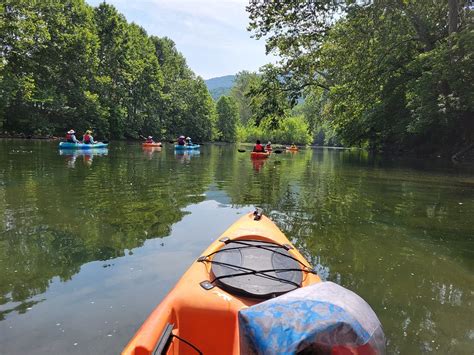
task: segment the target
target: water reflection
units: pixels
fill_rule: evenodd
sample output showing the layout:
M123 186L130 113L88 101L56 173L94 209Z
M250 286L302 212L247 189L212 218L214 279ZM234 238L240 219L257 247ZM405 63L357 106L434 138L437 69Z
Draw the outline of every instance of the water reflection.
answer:
M257 172L259 172L265 163L266 161L266 159L258 159L250 158L252 163L253 169Z
M200 150L175 150L174 153L175 157L182 163L188 162L191 161L192 158L199 157L201 153Z
M273 154L266 160L250 160L247 154L236 153L234 146L206 146L200 151L175 152L171 149L150 152L117 143L105 159L94 158L93 170L85 164L75 164L75 169L65 169L63 158L85 160L82 154L58 156L52 145L23 142L13 149L0 141L0 241L0 317L8 319L46 304L45 294L54 278L67 285L90 262L103 260L106 266L122 260L142 260L138 254L148 252L151 261L159 252L144 245L146 241L170 236L172 228L187 228L182 240L175 240L174 249L169 251L170 261L193 242L198 229L206 230L215 223L215 208L224 209L220 213L231 221L236 219L235 208L261 206L314 265L322 277L339 283L353 290L366 299L380 316L389 340L389 353L415 353L430 351L462 353L473 349L472 320L474 255L471 217L474 213L474 182L472 171L432 164L433 168L427 172L411 161L385 160L362 151L303 150L295 154ZM149 294L153 305L160 299L148 288L166 281L172 285L176 280L157 270L140 280L144 293ZM184 209L192 204L203 210L210 199L219 202L190 226L180 222L188 212ZM139 318L122 338L124 343L140 323ZM134 320L133 309L129 309L124 315ZM207 244L216 235L203 238ZM119 293L108 297L124 297Z
M99 148L97 149L85 150L63 149L59 149L59 155L66 157L67 166L70 168L75 168L77 159L80 157L85 166L91 167L94 157L99 156L104 156L108 155L108 148Z
M144 154L148 159L152 159L154 155L157 155L162 149L162 147L154 147L142 146L142 151L143 149Z

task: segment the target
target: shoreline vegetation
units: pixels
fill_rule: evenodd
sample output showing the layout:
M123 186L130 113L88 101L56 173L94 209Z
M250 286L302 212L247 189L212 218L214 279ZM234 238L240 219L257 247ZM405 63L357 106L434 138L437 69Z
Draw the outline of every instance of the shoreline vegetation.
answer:
M229 94L213 100L203 79L191 70L171 39L150 35L139 25L129 22L115 7L104 2L94 8L81 0L58 2L26 2L18 0L6 0L0 24L0 131L18 132L19 137L60 137L71 128L80 133L91 128L98 139L113 140L136 140L149 135L166 142L183 134L198 142L268 142L286 144L353 147L397 155L450 156L455 161L472 155L474 148L474 81L474 32L472 28L472 9L466 1L400 2L393 4L385 2L363 4L325 0L297 6L291 1L282 5L278 2L250 3L246 8L250 17L249 29L255 37L266 40L268 50L283 58L277 65L267 64L257 72L242 71L235 75Z
M469 163L474 163L474 146L471 146L451 156L443 154L429 154L423 153L419 154L415 153L411 153L395 154L391 152L382 152L384 151L374 152L382 155L402 157L406 157L415 156L419 158L440 158L453 161L455 163L462 162ZM45 136L29 135L21 133L10 134L0 133L0 139L30 140L49 141L61 141L65 138L54 136ZM342 150L368 150L368 148L335 146L323 145L310 144L306 145L295 145L299 148L308 149L319 149ZM251 147L255 144L251 142L237 142L233 143L213 141L205 141L198 144L205 145L209 144L220 145L234 144L238 146ZM283 149L289 144L279 143L277 142L271 145L276 149ZM142 142L143 140L139 138L133 139L122 139L116 141ZM163 140L163 144L174 144L167 140Z

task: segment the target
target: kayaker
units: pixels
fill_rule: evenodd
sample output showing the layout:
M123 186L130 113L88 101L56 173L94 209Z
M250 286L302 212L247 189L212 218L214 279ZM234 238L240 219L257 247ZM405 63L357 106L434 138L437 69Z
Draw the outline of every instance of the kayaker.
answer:
M193 144L190 137L187 137L186 140L186 145L190 146L194 145Z
M297 149L297 146L294 144L292 144L291 147L291 149Z
M75 136L75 131L71 129L71 130L68 131L66 135L66 141L70 143L80 143L80 142Z
M271 143L271 141L267 141L269 142L267 143L265 148L267 149L265 150L272 150Z
M91 130L87 130L84 135L83 138L83 143L86 144L94 144L96 143L93 138Z
M180 136L178 139L178 142L177 140L178 145L183 146L184 146L186 142L185 143L185 138L184 136Z
M152 136L148 136L145 142L146 143L150 143L152 144L156 142L153 141L153 137Z
M257 140L255 145L253 149L254 152L265 152L265 148L261 144L260 140Z

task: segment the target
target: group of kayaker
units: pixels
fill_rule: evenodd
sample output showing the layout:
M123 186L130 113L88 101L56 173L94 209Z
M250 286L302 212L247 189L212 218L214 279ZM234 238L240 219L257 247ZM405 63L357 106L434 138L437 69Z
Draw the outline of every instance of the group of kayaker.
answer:
M269 141L264 147L261 143L260 140L257 140L255 145L253 149L253 152L264 152L271 151L272 149L271 142Z
M181 146L186 146L184 145L190 146L194 145L190 137L186 137L181 135L181 136L178 137L177 144Z
M86 130L85 135L84 133L82 141L78 140L75 135L75 131L72 129L67 132L66 137L65 137L67 142L72 143L92 144L98 143L94 141L92 134L92 130Z

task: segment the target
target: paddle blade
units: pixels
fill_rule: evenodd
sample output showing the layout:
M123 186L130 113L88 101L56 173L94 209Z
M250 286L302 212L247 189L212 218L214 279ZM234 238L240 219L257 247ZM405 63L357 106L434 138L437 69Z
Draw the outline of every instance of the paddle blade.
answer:
M239 150L237 151L243 153L247 151L244 149L237 149Z
M278 154L280 154L284 151L280 150L274 150L273 153Z

